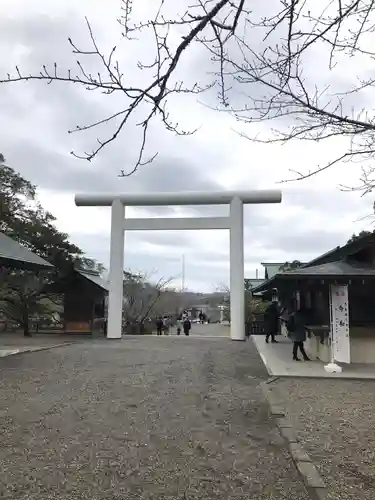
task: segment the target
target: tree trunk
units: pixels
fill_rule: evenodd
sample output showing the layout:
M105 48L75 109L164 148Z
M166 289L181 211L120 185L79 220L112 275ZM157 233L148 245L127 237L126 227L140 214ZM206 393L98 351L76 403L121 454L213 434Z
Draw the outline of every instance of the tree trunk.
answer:
M24 312L23 317L22 323L24 336L27 337L31 337L32 335L32 334L29 328L29 322L28 311Z

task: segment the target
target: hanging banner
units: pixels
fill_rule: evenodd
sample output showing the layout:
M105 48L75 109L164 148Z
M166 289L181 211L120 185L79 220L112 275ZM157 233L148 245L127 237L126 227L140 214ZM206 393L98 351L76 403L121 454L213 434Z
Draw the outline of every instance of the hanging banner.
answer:
M347 285L330 285L330 306L331 328L331 347L333 355L335 361L346 363L350 363L350 348L349 325L349 310L348 287Z

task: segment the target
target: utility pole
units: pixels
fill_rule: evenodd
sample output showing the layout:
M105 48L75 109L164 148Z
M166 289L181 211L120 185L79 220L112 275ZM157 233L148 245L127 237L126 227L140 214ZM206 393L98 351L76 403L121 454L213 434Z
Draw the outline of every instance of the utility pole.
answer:
M184 291L185 287L185 256L183 253L182 258L182 265L181 282L181 291Z

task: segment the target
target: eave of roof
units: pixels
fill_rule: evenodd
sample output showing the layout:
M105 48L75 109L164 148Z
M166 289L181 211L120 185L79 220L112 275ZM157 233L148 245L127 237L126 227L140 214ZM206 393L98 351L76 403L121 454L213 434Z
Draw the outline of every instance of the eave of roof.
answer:
M276 288L277 282L289 280L312 279L323 279L325 278L338 279L346 277L349 278L371 278L375 279L375 268L372 266L352 260L340 260L342 261L331 262L309 267L301 267L292 271L289 271L278 273L253 290L256 293L264 291L270 288Z
M260 284L264 281L264 278L246 278L246 280L252 287L256 286Z
M102 289L108 292L109 291L109 287L107 283L102 279L100 275L93 273L81 270L76 270L76 272L97 286Z
M98 274L84 271L77 269L72 269L71 271L63 276L60 276L57 280L45 286L45 291L54 294L64 294L67 290L71 290L74 285L74 280L80 277L88 281L108 293L109 288L107 284Z
M313 266L324 263L338 261L343 259L356 253L370 245L375 243L375 232L372 234L358 238L353 241L342 246L338 246L331 250L313 259L307 263L302 266L304 268Z
M54 266L45 260L21 245L11 238L0 232L0 265L2 266L16 269L31 270L52 269Z
M352 260L339 260L341 261L329 262L314 266L303 268L299 268L293 271L286 272L279 275L281 277L309 277L309 278L316 277L330 276L335 277L349 276L368 277L375 277L375 268L372 266Z

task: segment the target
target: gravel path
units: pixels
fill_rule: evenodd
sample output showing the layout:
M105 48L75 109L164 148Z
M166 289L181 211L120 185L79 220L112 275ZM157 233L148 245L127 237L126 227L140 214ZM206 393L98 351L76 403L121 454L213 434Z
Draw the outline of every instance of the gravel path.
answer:
M268 409L258 385L267 375L252 343L236 343L220 339L166 338L148 337L108 342L82 343L56 349L0 359L0 495L2 499L23 500L68 499L107 500L249 500L307 500L307 496L273 421L268 416Z
M329 492L328 498L332 500L375 500L375 381L326 380L310 379L283 379L276 382L287 401L287 409L294 423L302 443L324 478Z

